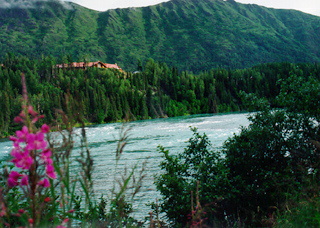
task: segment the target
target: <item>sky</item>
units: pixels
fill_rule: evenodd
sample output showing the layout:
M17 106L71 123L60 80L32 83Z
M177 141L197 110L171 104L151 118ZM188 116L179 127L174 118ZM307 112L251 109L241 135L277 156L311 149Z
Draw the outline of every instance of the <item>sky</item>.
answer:
M294 9L302 11L308 13L320 16L320 0L236 0L237 2L242 3L246 3L255 4L272 8L290 9ZM109 9L123 8L132 7L140 7L158 4L159 3L169 1L167 0L64 0L67 1L71 1L88 8L100 11L105 11Z

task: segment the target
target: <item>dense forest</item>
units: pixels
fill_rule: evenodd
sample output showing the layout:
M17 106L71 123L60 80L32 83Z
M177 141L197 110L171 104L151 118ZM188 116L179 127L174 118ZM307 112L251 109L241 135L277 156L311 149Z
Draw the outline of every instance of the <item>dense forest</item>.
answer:
M35 59L7 54L0 69L0 110L4 110L0 114L1 137L6 136L17 128L12 120L21 111L21 73L25 74L30 101L39 112L45 116L44 122L52 123L57 120L56 115L57 110L62 110L74 118L84 119L88 123L100 123L120 121L125 119L130 120L167 117L192 114L238 111L249 110L248 100L264 98L274 107L279 107L275 99L280 89L277 81L288 78L290 74L306 77L313 76L320 78L320 64L301 64L283 63L263 64L247 69L228 70L219 68L195 74L187 71L180 71L173 66L150 59L144 63L138 64L136 73L122 72L117 70L96 68L81 69L71 68L59 69L54 66L59 63L71 61L66 57L59 59L51 57L43 57L39 59Z
M261 63L276 62L314 62L320 60L319 43L320 18L315 16L292 10L286 10L272 9L256 5L238 3L234 1L210 0L173 0L149 7L118 9L99 12L85 8L73 3L54 0L38 1L11 1L10 6L0 5L0 48L2 57L8 52L21 54L33 58L39 58L43 55L57 57L61 55L70 54L76 59L116 63L131 71L135 70L138 61L146 62L147 58L152 58L183 70L198 72L220 67L225 68L247 68Z

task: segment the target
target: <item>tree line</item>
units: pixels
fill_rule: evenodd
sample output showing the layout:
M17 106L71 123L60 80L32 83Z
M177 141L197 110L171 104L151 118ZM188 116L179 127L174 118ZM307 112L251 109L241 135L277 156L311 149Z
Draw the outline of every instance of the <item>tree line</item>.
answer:
M12 121L21 109L21 73L25 74L29 97L30 101L39 112L45 116L44 122L51 123L58 121L55 113L59 110L63 110L67 115L79 118L88 123L103 123L119 121L178 116L192 114L240 111L248 110L249 106L243 98L245 94L254 94L258 97L266 98L272 106L276 106L275 97L279 94L280 88L276 81L287 78L293 74L305 77L313 75L319 78L320 72L319 64L303 64L281 63L262 64L248 69L214 69L195 74L188 71L180 71L175 67L150 59L144 63L137 62L137 72L122 72L117 70L94 68L83 69L71 68L57 69L55 64L73 62L68 56L58 58L47 56L35 60L24 56L16 56L8 53L1 62L0 71L0 121L0 136L4 137L15 131L17 126Z

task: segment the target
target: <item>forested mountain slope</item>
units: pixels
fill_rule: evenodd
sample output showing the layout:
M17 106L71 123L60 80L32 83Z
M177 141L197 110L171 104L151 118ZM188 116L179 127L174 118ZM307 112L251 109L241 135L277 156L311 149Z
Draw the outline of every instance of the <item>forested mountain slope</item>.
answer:
M86 60L90 61L99 60L112 63L116 62L127 70L135 70L138 62L151 58L176 66L180 69L197 71L219 67L241 68L252 66L259 63L288 61L293 62L318 62L320 58L320 17L314 16L297 11L272 9L256 5L242 4L233 1L211 0L174 0L149 7L118 9L101 12L90 10L72 3L64 3L54 0L50 0L43 2L36 2L30 7L21 7L17 5L13 8L4 7L0 9L0 55L10 52L37 57L42 55L69 56L75 61Z

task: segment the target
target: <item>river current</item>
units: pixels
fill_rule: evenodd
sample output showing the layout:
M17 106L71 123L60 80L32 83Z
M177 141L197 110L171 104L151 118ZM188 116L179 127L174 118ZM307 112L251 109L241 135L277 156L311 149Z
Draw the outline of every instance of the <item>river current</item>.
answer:
M86 128L89 149L94 160L94 183L96 195L99 197L102 195L108 198L115 183L114 179L118 179L123 175L130 172L134 166L137 166L135 173L137 179L140 175L139 172L143 167L145 176L142 182L141 190L132 200L134 211L133 216L140 220L147 216L151 209L145 204L154 202L162 197L156 190L154 184L154 177L161 172L159 165L163 159L161 154L157 148L160 145L169 150L173 155L183 151L187 144L188 139L192 136L192 132L189 127L196 127L201 134L206 133L214 148L219 150L225 141L235 133L239 132L241 126L248 126L247 113L230 113L232 114L197 115L160 119L137 121L125 124L119 123L104 124L91 126ZM116 162L115 153L120 132L123 127L129 129L129 140L118 162L117 169L115 167ZM12 147L12 142L5 140L0 141L0 158L6 158Z

